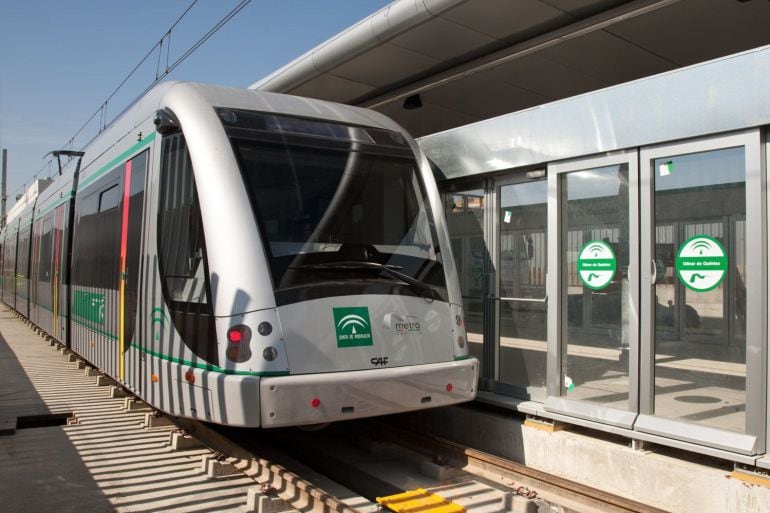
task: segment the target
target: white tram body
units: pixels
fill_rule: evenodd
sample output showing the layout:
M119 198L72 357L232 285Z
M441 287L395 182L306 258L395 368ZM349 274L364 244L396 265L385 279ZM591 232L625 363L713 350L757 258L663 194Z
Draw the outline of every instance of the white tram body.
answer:
M315 424L454 404L475 398L479 362L468 356L460 290L438 193L429 165L412 139L398 125L376 112L332 103L269 93L171 81L156 87L128 109L87 147L80 162L72 161L56 180L8 222L2 233L2 301L153 406L170 414L230 425L270 427Z

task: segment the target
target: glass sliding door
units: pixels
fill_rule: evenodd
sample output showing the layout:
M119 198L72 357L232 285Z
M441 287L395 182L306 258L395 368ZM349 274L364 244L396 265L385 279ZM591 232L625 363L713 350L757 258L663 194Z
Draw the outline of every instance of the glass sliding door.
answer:
M513 177L497 182L497 195L499 206L497 210L498 284L497 308L498 320L496 389L524 399L544 401L546 389L547 325L547 304L546 285L548 244L547 235L547 183L543 173L529 173L530 179L524 172Z
M638 374L635 369L638 359L638 176L635 151L615 156L585 159L552 165L549 169L552 193L552 216L554 225L552 261L559 271L553 286L553 296L561 298L554 318L557 325L553 367L555 372L546 407L551 410L623 427L632 427L638 408Z
M753 455L763 445L764 433L764 363L761 358L749 359L748 354L765 354L763 281L765 277L762 228L764 224L763 193L759 156L759 133L753 132L643 150L640 158L644 183L642 190L642 262L646 262L642 291L642 325L644 385L641 417L637 429ZM747 232L756 234L754 238L747 238Z

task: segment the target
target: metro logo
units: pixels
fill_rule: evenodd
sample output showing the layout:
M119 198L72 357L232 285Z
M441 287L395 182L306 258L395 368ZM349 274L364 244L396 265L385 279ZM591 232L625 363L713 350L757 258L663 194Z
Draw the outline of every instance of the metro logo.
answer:
M333 314L338 348L346 347L369 346L373 345L373 340L368 307L342 307L340 308L333 308Z

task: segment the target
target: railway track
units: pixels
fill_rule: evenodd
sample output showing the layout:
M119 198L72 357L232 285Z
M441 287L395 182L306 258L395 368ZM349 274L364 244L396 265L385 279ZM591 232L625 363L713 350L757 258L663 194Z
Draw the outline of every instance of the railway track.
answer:
M545 498L551 503L569 509L576 508L575 511L592 511L626 513L666 513L665 511L636 501L591 487L503 458L447 440L397 428L389 424L378 423L378 433L382 439L392 441L428 457L441 458L457 467L468 469L472 473L502 477L504 482L517 489L521 487L537 492L538 496Z
M446 440L399 428L386 421L363 421L340 424L319 432L309 432L298 430L245 430L210 426L179 418L179 425L212 449L239 460L248 469L246 473L275 489L277 494L294 508L303 511L354 513L377 510L376 498L419 487L433 490L466 507L468 512L587 513L666 513L659 509L587 486ZM304 479L310 468L312 474L325 476L326 482L319 486L318 480ZM341 500L328 486L344 490L345 500ZM278 461L289 461L285 466Z

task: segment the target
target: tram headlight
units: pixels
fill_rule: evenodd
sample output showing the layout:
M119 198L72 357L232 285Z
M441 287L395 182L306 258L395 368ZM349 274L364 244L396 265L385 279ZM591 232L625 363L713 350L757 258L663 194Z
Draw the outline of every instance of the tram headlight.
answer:
M262 355L263 353L263 358L267 361L271 362L275 360L276 359L278 355L278 351L274 347L270 346L264 349Z
M267 321L263 321L258 325L257 330L259 334L263 336L267 336L271 334L273 329L272 325L268 322Z

